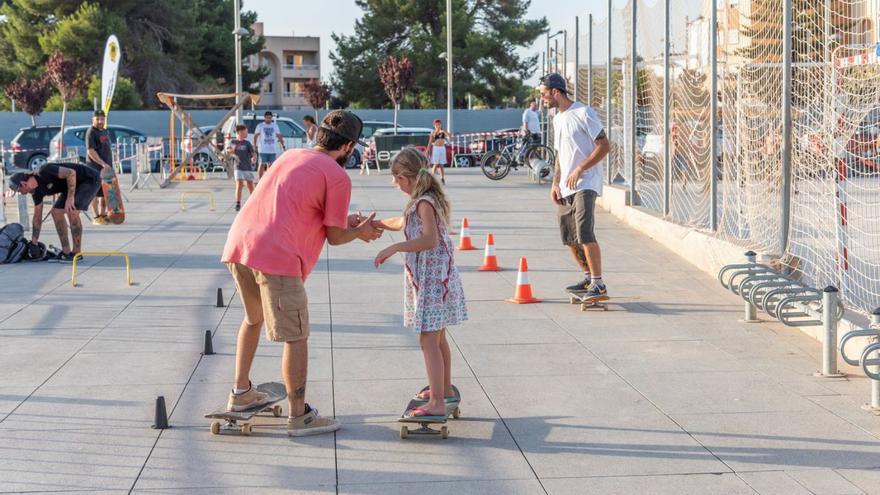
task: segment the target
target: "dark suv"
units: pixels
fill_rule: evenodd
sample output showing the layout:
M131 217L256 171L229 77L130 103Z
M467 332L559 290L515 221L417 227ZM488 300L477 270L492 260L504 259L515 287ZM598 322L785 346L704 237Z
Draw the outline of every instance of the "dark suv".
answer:
M47 125L22 128L10 143L11 147L11 151L12 165L16 168L34 170L46 163L49 152L49 144L51 140L60 130L60 126L56 125Z

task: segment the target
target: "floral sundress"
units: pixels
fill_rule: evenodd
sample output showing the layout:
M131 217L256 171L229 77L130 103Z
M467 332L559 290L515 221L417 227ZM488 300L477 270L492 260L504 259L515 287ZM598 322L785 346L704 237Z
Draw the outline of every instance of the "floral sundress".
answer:
M465 298L460 277L453 258L453 244L448 234L445 222L437 214L437 224L439 239L437 246L427 251L405 253L405 262L404 285L405 290L404 307L404 325L418 333L436 331L467 320L467 311ZM404 233L407 240L419 237L422 233L422 222L416 211L418 204L425 201L435 206L433 198L426 195L418 198L405 213L405 222Z

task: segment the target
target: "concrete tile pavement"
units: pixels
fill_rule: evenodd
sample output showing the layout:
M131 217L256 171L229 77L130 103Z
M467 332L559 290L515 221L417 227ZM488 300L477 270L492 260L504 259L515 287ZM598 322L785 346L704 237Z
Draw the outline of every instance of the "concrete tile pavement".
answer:
M179 183L170 190L136 191L129 195L129 221L121 227L86 227L86 249L122 249L131 253L136 286L124 287L120 261L95 257L84 263L80 288L69 287L70 266L47 264L0 266L0 471L0 492L36 491L114 493L311 493L390 494L408 492L447 494L690 493L876 493L880 472L880 420L858 409L869 393L865 379L823 380L811 377L819 357L816 341L772 322L739 324L742 303L685 261L601 212L597 225L612 299L609 311L581 313L560 289L580 277L570 254L560 246L547 190L517 175L489 183L475 170L452 170L447 183L454 210L453 231L466 215L479 248L492 231L503 272L480 273L483 251L455 252L468 298L470 321L450 330L455 381L463 394L462 419L449 422L450 439L398 439L396 419L409 396L425 384L417 336L402 328L402 259L392 259L378 271L371 264L376 252L403 236L395 232L372 244L355 243L327 249L307 284L312 325L308 402L344 423L338 434L292 440L283 433L283 419L260 418L268 426L249 437L209 435L204 413L224 402L233 371L235 338L243 313L230 277L218 260L232 212L230 183ZM388 175L354 176L353 209L397 216L407 200L388 184ZM502 301L513 295L518 258L528 255L531 283L542 304L519 306ZM281 346L263 341L252 371L255 381L279 380ZM177 211L178 189L214 189L218 208L212 212L195 197L187 212ZM172 429L152 431L154 399L166 397ZM213 333L215 356L200 356L205 330ZM227 307L215 308L216 288L222 288Z

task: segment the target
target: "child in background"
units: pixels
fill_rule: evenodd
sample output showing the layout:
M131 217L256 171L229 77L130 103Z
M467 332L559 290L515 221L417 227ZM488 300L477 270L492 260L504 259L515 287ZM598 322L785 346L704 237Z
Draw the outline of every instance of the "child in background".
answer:
M447 232L450 216L450 205L438 180L428 171L426 158L414 148L404 148L393 160L391 165L392 181L402 192L410 197L403 216L374 222L374 227L396 231L403 230L406 240L383 249L377 256L374 263L378 267L397 252L405 252L405 292L404 325L419 333L429 387L421 396L429 401L406 412L406 417L446 417L445 397L455 397L451 382L451 358L449 345L446 338L446 327L466 321L467 313L465 299L459 274L453 259L453 244Z
M240 124L235 127L237 138L230 141L229 150L233 153L233 157L236 163L234 174L234 178L236 182L235 189L235 211L239 211L241 206L242 187L246 185L250 194L253 193L256 174L254 167L256 162L256 153L254 147L247 139L248 131L246 125Z

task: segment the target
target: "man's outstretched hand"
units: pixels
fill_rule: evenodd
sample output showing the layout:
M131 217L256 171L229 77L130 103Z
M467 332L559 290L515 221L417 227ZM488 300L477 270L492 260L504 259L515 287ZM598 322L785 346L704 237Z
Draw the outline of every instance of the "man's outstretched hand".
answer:
M383 231L375 227L373 223L376 213L374 212L367 217L363 217L358 214L360 221L355 228L357 231L357 238L365 242L370 242L381 237Z

